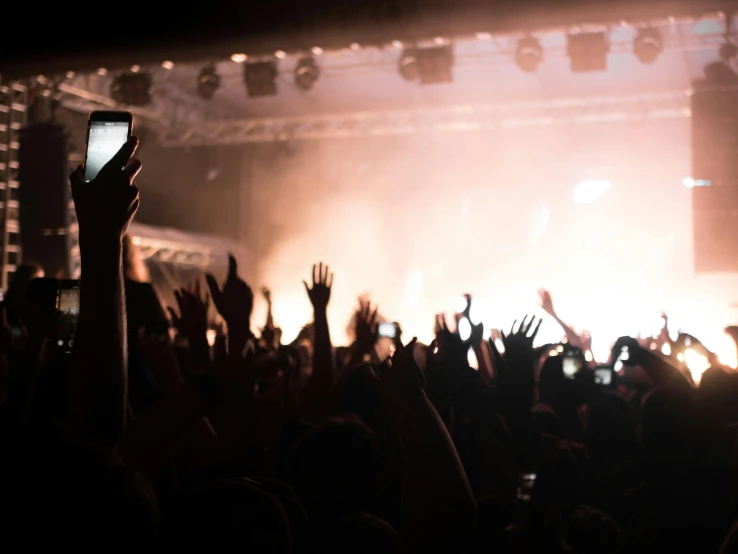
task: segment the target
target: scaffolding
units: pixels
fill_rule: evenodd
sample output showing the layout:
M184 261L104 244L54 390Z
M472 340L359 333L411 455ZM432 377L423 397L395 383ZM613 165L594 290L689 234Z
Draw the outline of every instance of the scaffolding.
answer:
M18 152L19 148L18 133L25 124L27 115L28 95L27 87L19 83L0 86L0 192L0 212L2 220L2 243L0 243L0 287L7 291L8 284L20 261L20 236L18 190L19 184L18 177L19 163Z
M280 118L249 119L175 126L160 130L160 140L163 145L172 146L233 144L398 135L426 132L470 131L484 129L600 123L649 119L666 119L690 117L689 90L674 91L633 95L562 99L545 101L501 103L375 112L360 112Z

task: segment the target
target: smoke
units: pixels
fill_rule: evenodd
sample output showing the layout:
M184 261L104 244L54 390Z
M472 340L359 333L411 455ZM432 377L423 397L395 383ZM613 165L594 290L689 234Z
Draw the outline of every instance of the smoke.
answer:
M387 320L400 322L406 338L431 339L435 313L450 310L457 298L468 291L477 298L475 312L487 327L508 326L515 319L536 311L536 289L549 287L562 316L581 328L589 329L600 353L621 334L649 334L664 310L686 329L710 335L717 343L724 326L737 316L731 304L736 278L696 278L692 268L691 192L681 182L689 173L689 120L550 127L296 143L289 152L279 145L263 145L254 150L251 168L251 205L246 207L252 222L256 281L273 289L275 322L283 328L285 340L291 340L313 314L300 279L309 279L313 262L327 262L336 276L328 315L335 345L351 340L347 327L361 294L369 293ZM612 186L588 204L576 204L574 192L580 182L607 180ZM558 340L562 334L553 322L543 324L541 340ZM263 321L264 304L256 303L256 322Z

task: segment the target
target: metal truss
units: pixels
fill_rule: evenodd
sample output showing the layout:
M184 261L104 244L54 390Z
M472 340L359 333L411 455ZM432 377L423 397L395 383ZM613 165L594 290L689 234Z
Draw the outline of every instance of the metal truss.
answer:
M152 103L149 107L121 106L109 96L110 85L113 77L106 72L92 74L76 75L71 74L62 79L54 80L40 77L40 85L46 85L43 95L58 95L63 106L74 111L85 113L97 109L119 109L123 107L138 117L143 118L155 127L160 125L191 124L203 121L217 121L226 117L231 113L212 103L201 99L185 91L182 87L171 81L167 70L160 69L153 72L154 83L151 91Z
M163 128L160 135L161 144L168 146L229 144L347 138L371 136L403 135L421 132L462 131L529 126L548 126L636 120L685 118L690 116L689 89L659 93L603 97L573 98L545 101L501 103L485 105L443 107L431 109L389 111L385 112L361 112L281 118L238 120Z

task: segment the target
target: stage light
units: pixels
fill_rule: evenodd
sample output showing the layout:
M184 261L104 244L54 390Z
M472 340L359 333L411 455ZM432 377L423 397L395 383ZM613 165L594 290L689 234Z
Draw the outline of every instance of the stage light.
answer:
M400 75L407 81L413 82L418 81L420 77L417 59L417 49L406 49L400 58L398 68Z
M634 41L633 50L637 57L642 63L649 64L654 63L659 56L663 51L663 37L658 29L651 28L639 29Z
M316 46L312 48L311 51L314 54L312 55L318 56L322 55L324 52L324 51L321 47L317 46Z
M517 65L524 71L530 73L535 72L542 60L543 56L543 52L539 40L535 37L529 36L523 38L518 42L518 46L515 57Z
M404 45L403 45L402 41L398 40L393 40L392 43L391 43L394 48L399 49L403 48Z
M67 79L73 79L75 76L75 72L73 71L67 71L65 75Z
M220 86L220 76L218 75L214 66L207 66L202 69L199 74L197 84L197 90L199 95L203 98L207 100L211 99Z
M587 33L571 34L567 36L567 52L571 62L571 68L573 72L601 71L606 69L607 65L607 55L609 51L609 45L607 37L604 32Z
M414 82L418 81L422 84L431 84L448 83L453 80L453 51L451 45L419 49L417 48L405 49L400 59L398 68L401 75L405 80Z
M277 91L276 76L277 78L277 66L275 61L264 61L260 62L248 63L244 64L244 79L247 91L248 97L259 97L276 95Z
M578 204L588 204L593 202L605 194L611 187L611 182L604 180L587 180L581 182L574 188L573 195L574 202Z
M97 70L97 74L101 76L105 76L107 73L107 69L105 68L100 68Z
M246 54L240 53L233 53L230 58L232 62L239 63L245 63L248 57Z
M277 50L274 55L275 55L275 57L279 59L283 59L286 58L287 53L281 50Z
M140 70L140 66L138 65L133 65L132 67L131 65L130 71L134 73L138 73Z
M136 72L134 73L123 73L116 76L113 80L110 86L110 95L113 100L120 104L124 104L134 106L145 106L151 103L150 89L152 84L152 78L150 74L145 72Z
M163 69L168 70L172 70L174 66L174 63L171 61L163 61L162 64L161 63Z
M319 78L320 71L313 58L304 58L299 60L295 70L294 79L297 86L302 90L306 91L311 89Z
M358 43L354 42L355 43L351 43L350 48L355 51L359 50L361 47L362 46Z

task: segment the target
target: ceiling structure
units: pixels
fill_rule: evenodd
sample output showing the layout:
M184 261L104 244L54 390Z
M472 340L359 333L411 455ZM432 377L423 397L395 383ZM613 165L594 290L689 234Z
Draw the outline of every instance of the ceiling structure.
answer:
M248 99L245 89L242 64L226 59L207 58L185 64L164 60L136 69L153 74L152 104L145 108L121 107L109 97L110 82L117 71L104 67L90 73L68 74L57 79L39 78L46 94L59 94L65 107L82 112L94 109L130 109L138 120L158 132L162 144L172 146L227 144L401 134L429 131L449 131L529 125L585 124L594 122L688 117L691 82L703 77L703 67L719 59L719 51L734 26L723 12L691 16L591 24L543 29L534 33L543 47L543 61L535 73L526 73L515 64L515 52L522 33L458 35L426 38L429 44L453 44L454 54L454 83L425 86L403 80L397 69L403 46L424 45L424 41L399 41L381 46L353 44L345 48L329 49L320 44L288 54L278 50L268 56L249 56L249 60L276 59L279 69L276 96ZM606 72L572 73L566 46L567 32L606 31L610 44ZM664 51L653 64L643 64L633 52L633 41L638 30L647 26L659 29L664 39ZM320 77L312 89L306 92L295 85L293 75L299 58L313 55L320 69ZM199 98L196 87L199 70L212 64L220 77L220 87L211 100Z

